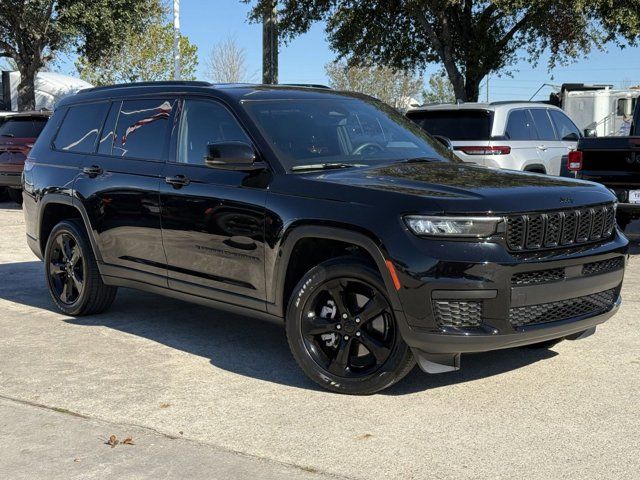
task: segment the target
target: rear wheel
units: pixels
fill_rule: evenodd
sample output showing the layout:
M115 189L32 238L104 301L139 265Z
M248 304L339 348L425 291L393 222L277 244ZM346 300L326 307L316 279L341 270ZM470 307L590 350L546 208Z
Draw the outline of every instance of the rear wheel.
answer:
M322 263L307 273L294 290L289 303L286 321L287 336L293 355L300 366L311 379L326 389L346 394L371 394L388 387L400 380L412 369L415 363L411 350L401 338L394 312L387 297L385 286L378 272L363 262L347 257L343 257Z
M78 220L67 220L61 222L54 227L47 241L44 255L46 276L50 294L57 307L67 315L78 316L99 313L106 310L114 300L117 291L116 287L105 285L101 278L91 246L83 225Z
M3 202L7 200L8 198L7 188L5 187L0 187L0 202Z

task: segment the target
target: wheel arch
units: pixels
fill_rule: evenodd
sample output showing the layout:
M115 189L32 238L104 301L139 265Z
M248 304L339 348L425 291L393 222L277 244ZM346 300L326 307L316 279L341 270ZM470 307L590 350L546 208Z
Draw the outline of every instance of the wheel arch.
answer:
M401 310L401 305L394 282L386 263L388 258L381 243L373 236L344 227L307 224L293 227L284 235L277 253L277 257L273 272L275 280L269 293L273 301L268 306L268 310L273 314L283 318L286 310L286 282L292 255L300 242L311 239L334 241L354 246L367 253L382 277L392 306L395 310Z
M531 163L529 164L525 164L523 167L523 171L527 172L538 173L547 174L547 170L545 166L543 164L537 163Z

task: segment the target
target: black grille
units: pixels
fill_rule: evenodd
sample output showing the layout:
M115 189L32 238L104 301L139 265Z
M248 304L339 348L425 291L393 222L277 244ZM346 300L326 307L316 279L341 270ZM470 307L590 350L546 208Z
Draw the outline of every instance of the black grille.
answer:
M565 268L557 268L555 269L551 269L519 273L512 276L512 285L520 286L524 285L541 284L565 280Z
M617 257L602 261L585 264L582 271L583 275L587 276L603 274L621 269L624 267L624 257Z
M527 251L565 247L593 242L612 236L615 220L615 210L613 205L554 212L507 216L507 245L511 251Z
M607 312L613 307L616 299L616 290L613 289L581 297L549 303L521 307L511 308L509 312L509 321L515 327L559 321L581 316L588 315L592 316Z
M475 301L451 301L439 300L434 302L434 311L437 323L441 326L460 327L477 327L481 325L482 306L481 302Z

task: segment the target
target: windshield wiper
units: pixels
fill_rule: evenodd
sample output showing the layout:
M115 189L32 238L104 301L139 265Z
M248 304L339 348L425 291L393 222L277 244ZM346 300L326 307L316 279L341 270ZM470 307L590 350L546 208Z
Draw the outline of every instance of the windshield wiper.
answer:
M441 162L442 160L437 158L431 157L416 157L412 158L404 159L403 163L424 163L437 162Z
M346 168L367 166L364 164L342 163L337 162L335 163L325 163L302 165L298 165L291 167L291 171L296 171L319 170L337 169Z

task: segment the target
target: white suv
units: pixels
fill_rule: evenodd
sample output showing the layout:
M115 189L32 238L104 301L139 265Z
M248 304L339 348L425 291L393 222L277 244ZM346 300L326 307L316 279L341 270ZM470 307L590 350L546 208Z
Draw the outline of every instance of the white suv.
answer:
M528 171L556 175L560 174L562 157L575 148L582 134L570 118L559 108L542 103L520 102L494 102L489 103L438 104L421 107L408 111L406 116L431 134L449 138L458 157L466 162L482 164L491 167Z

